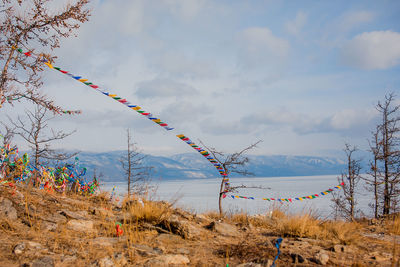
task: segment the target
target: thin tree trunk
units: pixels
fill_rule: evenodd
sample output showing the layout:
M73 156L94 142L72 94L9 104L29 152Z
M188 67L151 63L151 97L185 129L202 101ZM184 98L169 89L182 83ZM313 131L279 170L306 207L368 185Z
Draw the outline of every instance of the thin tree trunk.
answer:
M220 189L219 198L219 213L221 218L223 216L222 203L222 198L224 191L223 193L224 185L224 179L225 181L224 177L221 181Z
M131 194L131 163L132 165L131 158L131 152L130 133L129 129L127 130L128 140L128 148L127 152L128 166L128 199L130 198Z
M376 157L374 161L375 166L374 175L374 189L375 207L374 212L376 220L378 217L379 200L378 197L378 190L377 173L377 162Z
M4 104L5 98L4 100L5 86L7 79L7 77L8 67L14 53L14 49L13 48L10 52L9 57L8 57L6 62L3 68L1 77L0 86L0 107L1 109L3 102Z
M384 153L383 157L384 161L384 201L383 214L385 215L389 214L390 208L389 184L389 180L388 159L389 154L388 133L388 128L387 115L385 112L384 117L384 125L383 123L384 131L384 149L383 147Z

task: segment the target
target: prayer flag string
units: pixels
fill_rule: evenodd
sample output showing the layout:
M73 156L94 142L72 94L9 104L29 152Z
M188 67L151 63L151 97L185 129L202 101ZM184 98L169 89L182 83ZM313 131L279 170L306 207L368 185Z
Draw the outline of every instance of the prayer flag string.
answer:
M320 194L314 194L306 196L301 197L283 198L271 198L273 197L258 198L245 196L235 195L228 195L233 199L245 199L254 200L259 199L269 201L287 202L290 203L297 201L309 200L313 199L327 195L331 193L335 190L340 190L344 184L343 181L341 184L327 190L320 192ZM227 196L225 195L224 199Z
M168 131L174 130L175 129L153 115L153 114L142 109L140 106L133 104L126 99L102 89L97 85L79 75L75 75L70 72L55 66L47 59L44 57L35 55L32 51L24 52L21 48L13 47L15 49L20 53L25 55L25 56L34 58L39 61L43 62L46 66L63 74L86 85L126 106L147 118L162 127ZM226 197L230 187L228 176L223 167L216 159L212 157L208 151L198 146L186 136L182 134L175 135L202 155L216 168L224 180L223 198L227 198ZM318 194L311 195L303 197L291 198L262 198L263 200L272 201L286 202L301 201L307 199L311 199L331 193L335 189L340 189L340 186L335 186L334 189L329 189ZM234 199L238 198L255 200L255 197L250 197L235 195L229 195ZM81 111L62 111L66 114L79 114Z
M35 56L33 52L30 51L26 52L19 48L16 50L28 57L38 59L44 63L48 68L55 70L72 78L84 84L113 99L146 117L155 123L162 127L168 131L170 131L174 129L160 119L153 115L152 113L144 111L140 106L133 104L126 99L117 95L118 94L111 93L104 90L99 86L80 75L75 75L70 72L55 66L48 60L44 58L40 60L39 56ZM189 138L182 134L177 135L177 137L188 144L194 149L204 156L218 171L223 178L228 177L224 170L220 165L217 160L211 157L208 151L195 145Z

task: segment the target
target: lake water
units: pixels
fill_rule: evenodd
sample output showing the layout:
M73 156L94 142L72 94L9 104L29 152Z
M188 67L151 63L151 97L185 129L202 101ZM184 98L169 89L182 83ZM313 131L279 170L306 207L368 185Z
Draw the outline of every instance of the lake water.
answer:
M241 189L236 195L250 196L255 198L255 200L243 199L233 199L229 196L223 200L223 210L229 212L244 212L250 214L264 214L269 212L274 206L282 209L290 213L307 212L311 210L322 218L326 218L331 217L332 211L331 193L311 200L297 201L293 201L292 203L262 200L262 198L293 198L316 194L338 185L337 175L327 175L325 176L278 177L250 178L230 178L231 186L245 185L250 186L260 186L269 188L271 189ZM154 182L158 189L148 197L153 200L164 200L175 203L175 207L180 207L190 211L199 213L218 210L218 195L221 179L217 178L209 179L173 180ZM370 215L370 209L367 204L371 202L372 196L366 192L361 181L359 182L360 193L357 196L358 206L366 215ZM126 183L104 183L100 189L104 191L111 191L114 186L117 186L115 191L120 197L126 194Z

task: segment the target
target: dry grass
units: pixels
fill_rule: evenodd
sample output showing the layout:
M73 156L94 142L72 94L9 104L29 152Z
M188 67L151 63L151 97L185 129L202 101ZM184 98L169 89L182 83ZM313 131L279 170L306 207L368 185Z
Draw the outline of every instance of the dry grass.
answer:
M250 218L247 214L243 213L238 213L240 214L235 214L233 215L229 218L231 222L237 224L235 225L241 226L241 227L250 225Z
M361 228L361 225L355 222L332 221L322 223L323 229L327 232L325 240L331 240L343 244L347 245L351 244L355 244L361 241L361 236L360 232Z
M219 213L215 211L210 211L206 213L204 213L204 215L213 220L217 220L221 219L221 217Z
M321 238L321 235L324 235L320 228L320 222L306 214L302 215L288 216L275 220L275 229L279 235L283 236L296 237L307 237L316 239L317 238Z
M389 231L394 234L396 235L400 235L400 214L397 214L393 219L393 223L392 223L390 228L389 226Z
M147 222L157 224L169 217L173 212L171 205L165 202L160 201L156 202L144 200L140 201L132 201L124 207L128 212L128 216L131 218L126 218L130 221Z
M279 209L272 210L268 216L248 216L244 214L236 215L232 217L232 221L241 224L250 223L255 226L265 228L277 235L285 237L296 237L317 239L331 241L335 243L346 244L357 243L360 238L359 230L361 229L361 225L354 222L332 221L326 221L320 220L314 217L312 212L303 213L292 215L288 215Z

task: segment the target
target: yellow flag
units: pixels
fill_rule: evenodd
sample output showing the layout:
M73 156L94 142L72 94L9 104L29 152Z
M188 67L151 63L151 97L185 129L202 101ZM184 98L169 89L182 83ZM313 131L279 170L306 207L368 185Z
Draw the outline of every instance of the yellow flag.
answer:
M47 62L44 62L44 64L48 66L48 67L53 69L53 65Z
M84 82L88 81L88 79L79 79L80 82Z

